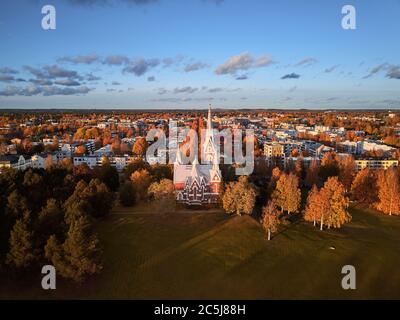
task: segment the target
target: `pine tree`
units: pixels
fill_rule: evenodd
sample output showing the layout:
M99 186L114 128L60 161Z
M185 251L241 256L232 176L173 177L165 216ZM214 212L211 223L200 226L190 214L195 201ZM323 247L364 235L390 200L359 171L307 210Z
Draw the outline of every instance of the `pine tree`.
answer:
M10 248L6 260L7 264L14 266L17 268L26 268L32 265L32 264L37 258L34 251L33 238L33 232L30 227L31 222L29 213L25 213L22 218L17 220L10 234L9 244Z
M268 242L271 238L271 233L272 233L276 232L279 224L279 213L273 201L269 201L267 205L263 208L262 224L264 228L268 235Z
M59 244L56 237L54 235L50 237L45 248L46 257L51 261L58 271L63 277L73 279L74 281L81 282L88 276L99 273L102 269L102 251L97 236L92 232L90 223L88 217L85 215L77 215L72 216L66 238L63 244Z
M64 224L64 211L60 207L55 199L49 198L46 205L39 213L35 230L37 230L36 236L40 250L44 250L43 249L50 235L54 234L61 235L63 234L65 225Z

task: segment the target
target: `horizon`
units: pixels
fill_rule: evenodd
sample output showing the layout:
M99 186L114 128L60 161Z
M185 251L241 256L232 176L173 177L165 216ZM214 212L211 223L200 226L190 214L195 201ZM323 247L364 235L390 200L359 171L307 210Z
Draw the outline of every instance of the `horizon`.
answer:
M52 111L56 112L69 111L95 111L126 112L130 111L141 112L172 112L170 111L179 112L207 112L209 107L191 108L191 107L182 109L170 107L164 108L99 108L101 107L92 108L82 107L56 108L52 107L48 108L17 108L0 108L0 112L34 111L38 112L45 111ZM212 107L213 112L242 111L254 112L258 111L265 112L274 112L278 111L287 112L355 112L359 111L370 112L391 112L395 113L400 112L400 108L322 108L318 109L304 108L276 108L244 107Z

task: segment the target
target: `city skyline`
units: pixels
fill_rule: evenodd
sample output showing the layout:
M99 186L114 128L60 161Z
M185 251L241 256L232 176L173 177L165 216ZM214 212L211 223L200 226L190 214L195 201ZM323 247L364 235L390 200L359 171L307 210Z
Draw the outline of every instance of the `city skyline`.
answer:
M3 4L0 16L0 30L2 58L0 64L0 108L171 109L203 108L210 102L216 108L351 109L383 108L396 109L400 107L400 62L396 54L400 48L399 43L395 41L399 24L396 18L400 2L393 0L384 3L355 1L351 3L357 10L357 30L344 30L341 25L343 1L332 1L321 7L317 1L302 3L287 0L276 3L261 1L198 0L190 1L142 0L108 1L85 0L53 1L57 14L57 30L43 30L41 8L48 2L29 0Z

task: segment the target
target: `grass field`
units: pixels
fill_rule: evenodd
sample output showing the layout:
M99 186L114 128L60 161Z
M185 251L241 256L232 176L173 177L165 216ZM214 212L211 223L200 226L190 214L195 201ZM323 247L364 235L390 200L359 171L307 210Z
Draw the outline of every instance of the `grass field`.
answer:
M144 207L129 209L116 208L112 215L97 224L97 231L103 243L105 252L104 272L80 286L58 279L56 291L45 291L40 289L40 275L39 270L37 279L5 281L0 289L0 298L147 298L151 299L166 298L232 299L327 298L361 299L380 298L400 298L400 218L380 215L373 212L352 208L353 221L338 231L320 231L305 223L295 223L285 227L268 243L260 224L250 217L228 216L219 210L201 211L181 211L164 214ZM341 287L341 267L347 264L355 265L357 272L357 289L345 291Z

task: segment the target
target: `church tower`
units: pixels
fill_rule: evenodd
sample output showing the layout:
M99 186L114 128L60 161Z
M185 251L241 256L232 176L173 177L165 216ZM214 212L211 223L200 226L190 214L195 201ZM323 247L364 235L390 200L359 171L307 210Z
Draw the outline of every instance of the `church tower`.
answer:
M189 205L213 204L218 203L219 199L220 186L222 178L221 172L219 168L218 154L213 132L211 112L211 107L209 105L207 121L207 126L204 139L200 139L202 144L198 151L202 153L201 165L196 154L192 163L188 164L183 164L181 151L178 146L174 167L174 184L178 203L183 203ZM200 129L202 126L199 118L199 125L191 129Z
M218 158L217 151L214 139L212 123L211 110L211 103L208 110L207 125L205 137L203 144L203 151L202 149L204 156L204 163L209 164L218 164Z

